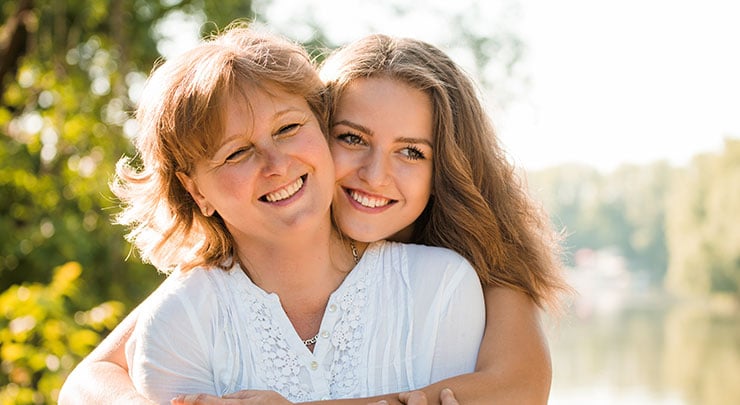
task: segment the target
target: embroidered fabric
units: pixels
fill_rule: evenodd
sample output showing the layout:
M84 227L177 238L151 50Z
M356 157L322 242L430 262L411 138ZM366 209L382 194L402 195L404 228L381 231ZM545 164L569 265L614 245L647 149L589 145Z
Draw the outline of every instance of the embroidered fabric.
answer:
M260 379L267 387L283 395L292 402L305 402L311 400L312 388L301 382L301 373L308 373L306 366L301 363L297 354L286 340L285 333L274 320L270 310L263 300L245 288L242 293L250 311L250 327L252 336L257 337L260 343L259 358ZM332 330L330 342L333 350L329 375L329 390L332 398L347 397L353 393L359 382L357 371L360 365L359 353L363 340L363 324L367 298L367 273L361 279L346 287L336 301L340 313L339 318Z
M331 397L336 398L346 397L353 392L359 381L357 371L360 365L358 353L363 340L364 325L364 314L366 306L366 277L363 277L344 292L338 301L342 314L332 333L331 343L335 351L330 373L330 382L329 386Z
M269 310L264 303L248 292L244 291L245 298L251 311L250 327L254 336L259 337L260 345L260 377L264 384L273 390L283 395L292 402L305 402L311 399L309 388L306 384L302 384L300 379L301 367L298 356L289 346L285 340L283 332L273 320Z

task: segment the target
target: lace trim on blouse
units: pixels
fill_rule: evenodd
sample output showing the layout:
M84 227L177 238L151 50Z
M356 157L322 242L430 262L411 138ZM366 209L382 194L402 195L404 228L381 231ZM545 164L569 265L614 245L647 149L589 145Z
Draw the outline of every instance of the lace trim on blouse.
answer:
M259 377L266 386L294 402L304 402L312 400L313 389L301 381L301 373L309 374L307 367L300 362L299 356L288 343L285 338L285 333L274 319L268 307L264 302L265 297L258 297L248 288L244 288L241 292L248 309L250 334L259 342L258 365ZM340 318L333 327L330 342L334 350L331 357L332 362L329 374L329 389L331 398L346 397L352 393L359 383L360 351L364 335L364 323L367 295L368 271L358 268L352 271L362 271L361 276L353 283L345 287L340 287L339 298L335 301L341 312Z
M331 343L335 351L330 373L330 394L332 398L346 397L352 392L359 382L357 371L360 367L359 352L363 342L364 328L364 315L367 301L366 274L361 279L345 290L339 300L339 306L342 310L342 314L332 333Z
M253 335L260 340L258 357L259 361L260 378L267 387L283 395L292 402L304 402L310 400L310 387L301 383L300 375L302 367L297 354L290 347L285 340L283 332L277 323L273 321L270 311L264 303L248 292L244 291L246 302L251 310L250 327Z

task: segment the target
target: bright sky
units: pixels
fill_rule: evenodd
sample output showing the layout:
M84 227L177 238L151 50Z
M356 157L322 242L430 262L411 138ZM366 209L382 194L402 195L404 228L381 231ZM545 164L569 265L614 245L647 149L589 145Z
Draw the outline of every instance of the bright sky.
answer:
M511 152L524 166L534 168L564 161L584 162L607 170L625 162L641 163L664 158L676 164L686 163L695 153L720 149L726 137L740 137L740 2L729 0L586 0L524 1L522 31L525 42L531 47L528 64L533 84L529 95L507 112L503 136Z
M473 0L421 0L417 3L399 0L255 0L255 10L277 31L299 40L309 36L311 28L305 22L314 19L332 41L343 43L371 32L410 36L431 42L445 49L465 67L465 56L446 46L454 16L461 16L478 33L493 35L501 27L514 31L524 40L527 50L520 69L531 80L528 89L516 91L505 109L494 108L493 116L501 138L516 163L531 170L566 162L585 163L608 171L624 163L644 163L664 158L675 164L684 164L696 153L719 150L727 137L740 137L740 2L732 0L511 0L505 1ZM394 7L408 12L403 18L395 17ZM486 97L495 99L493 92Z

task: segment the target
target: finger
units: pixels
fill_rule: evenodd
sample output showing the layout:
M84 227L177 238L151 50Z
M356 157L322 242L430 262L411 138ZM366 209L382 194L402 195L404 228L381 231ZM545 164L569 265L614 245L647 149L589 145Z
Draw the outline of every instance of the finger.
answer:
M366 404L368 405L388 405L388 402L385 400L381 400L379 401Z
M427 405L427 399L425 393L421 391L412 391L410 392L406 392L399 394L399 400L407 405Z
M446 388L441 391L440 396L440 400L442 405L459 405L459 403L456 399L452 390L448 388Z
M221 403L221 399L218 397L206 394L182 394L175 397L169 402L173 405L202 405L217 404Z

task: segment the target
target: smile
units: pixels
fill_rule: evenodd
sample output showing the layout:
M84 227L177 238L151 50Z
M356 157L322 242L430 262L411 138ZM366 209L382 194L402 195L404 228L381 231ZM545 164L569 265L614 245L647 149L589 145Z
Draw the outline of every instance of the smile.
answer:
M365 207L372 208L377 208L386 206L396 202L396 200L387 199L382 197L372 196L353 190L347 189L346 191L349 196L355 201L359 204Z
M295 195L303 186L307 175L302 175L304 176L299 177L295 182L287 186L273 192L268 193L258 199L261 201L266 202L276 202L280 201L285 200Z

